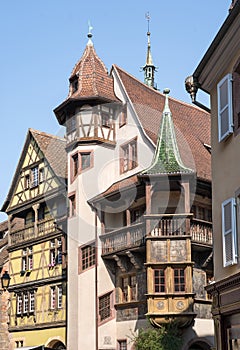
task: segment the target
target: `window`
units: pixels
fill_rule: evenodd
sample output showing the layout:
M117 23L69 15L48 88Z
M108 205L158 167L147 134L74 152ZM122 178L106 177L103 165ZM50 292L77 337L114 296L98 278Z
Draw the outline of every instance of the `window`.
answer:
M232 75L228 74L219 82L217 86L218 100L218 134L219 142L223 141L228 136L233 132L233 127L232 104Z
M17 297L17 315L21 315L23 310L23 298L22 294L18 294Z
M109 293L104 295L100 297L99 298L99 321L101 322L108 319L112 316L112 293Z
M23 347L24 343L24 341L22 340L16 340L15 343L15 347L18 348L19 348Z
M25 177L25 184L24 185L25 189L31 188L30 187L30 176L28 173Z
M128 276L125 276L121 278L121 292L122 290L121 302L126 302L137 301L137 280L136 275L132 275Z
M50 308L51 310L56 308L56 286L52 286L51 288L50 286Z
M118 340L118 350L127 350L127 340Z
M76 199L75 194L74 194L70 196L69 199L69 217L77 216L76 215Z
M18 294L17 295L17 314L18 316L22 316L30 313L34 313L35 309L35 294L34 290L30 290L32 291L25 291Z
M62 308L63 303L62 302L62 296L63 294L62 285L59 285L55 286L51 286L50 289L50 309L52 310L56 310Z
M72 156L73 170L73 176L76 177L78 173L79 165L78 154L79 153L75 154Z
M165 291L165 273L164 269L155 269L154 272L154 289L155 293L164 293Z
M61 237L57 237L59 238L53 239L50 242L50 251L49 266L54 266L57 264L62 264L62 242Z
M126 103L123 107L121 112L119 116L119 127L121 127L125 125L126 125L127 121L127 107Z
M108 129L111 125L110 117L108 113L102 111L101 113L102 121L102 126L104 127L108 127Z
M233 73L233 110L234 126L236 132L237 130L239 134L240 122L240 58L234 68Z
M183 268L175 268L174 271L174 291L177 292L184 292L185 290L185 272Z
M39 176L38 167L35 167L31 169L31 187L35 187L38 186L39 182Z
M71 160L71 181L73 181L76 177L79 174L83 171L84 171L92 167L93 167L93 152L91 151L84 151L73 154Z
M143 216L145 212L145 206L142 206L137 208L131 209L130 210L130 219L132 224L135 223L139 223L143 221Z
M121 146L120 151L120 172L123 173L133 169L136 167L137 167L137 140L135 139L130 142L126 144Z
M223 263L224 267L238 263L237 262L237 255L236 232L236 219L235 204L235 200L234 198L230 198L222 203L222 229L223 251Z
M71 82L72 89L72 93L76 92L78 89L78 79L76 76Z
M91 164L91 152L82 152L80 153L81 161L81 170L86 170L84 169L90 168Z
M24 248L22 251L22 270L23 272L32 270L33 268L33 250L32 246L31 246Z
M39 171L39 183L42 183L45 179L45 169L43 168L42 167Z
M95 264L95 246L91 245L90 245L80 248L80 272L81 270L85 270L87 269Z
M74 115L72 116L67 120L66 125L67 133L69 134L76 130L76 116Z

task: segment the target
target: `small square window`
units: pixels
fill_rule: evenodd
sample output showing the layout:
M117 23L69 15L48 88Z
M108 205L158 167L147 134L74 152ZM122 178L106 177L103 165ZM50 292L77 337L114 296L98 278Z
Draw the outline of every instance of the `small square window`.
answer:
M85 270L94 265L95 265L95 246L91 245L87 245L89 246L85 246L81 248L80 249L80 269L78 270Z
M112 293L109 293L104 295L100 297L99 298L99 318L100 322L101 322L108 319L112 316Z

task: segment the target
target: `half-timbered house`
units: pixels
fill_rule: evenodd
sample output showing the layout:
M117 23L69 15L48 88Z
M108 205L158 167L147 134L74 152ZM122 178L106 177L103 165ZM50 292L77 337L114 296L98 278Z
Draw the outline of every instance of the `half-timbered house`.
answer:
M9 239L8 243L9 259L9 272L11 276L11 283L9 288L10 296L9 321L9 330L11 334L11 342L13 347L19 347L43 345L49 348L64 349L66 345L66 226L66 164L65 141L61 138L37 131L29 129L26 139L10 189L2 208L8 215Z

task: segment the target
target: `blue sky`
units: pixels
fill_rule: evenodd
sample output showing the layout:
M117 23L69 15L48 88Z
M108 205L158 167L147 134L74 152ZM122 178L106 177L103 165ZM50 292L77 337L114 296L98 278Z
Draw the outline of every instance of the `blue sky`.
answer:
M29 127L54 134L59 134L59 127L52 110L66 98L68 91L68 79L72 69L82 54L87 42L88 23L89 19L93 27L93 40L96 51L109 70L113 62L141 80L143 75L139 68L145 64L147 43L147 22L144 14L150 12L150 26L153 61L158 68L156 82L161 92L166 86L171 89L171 96L190 103L190 98L184 87L184 79L192 73L228 14L231 0L173 0L169 1L157 0L142 1L130 0L113 1L107 0L98 1L68 0L9 0L0 2L0 45L1 49L0 62L1 135L0 142L0 206L2 206L8 192ZM7 217L0 213L0 221Z

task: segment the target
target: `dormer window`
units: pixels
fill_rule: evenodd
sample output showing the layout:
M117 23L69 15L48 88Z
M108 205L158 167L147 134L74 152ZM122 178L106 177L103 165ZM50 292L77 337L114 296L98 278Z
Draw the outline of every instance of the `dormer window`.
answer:
M71 88L72 93L76 92L78 89L79 84L78 83L78 78L79 77L75 76L70 80Z

